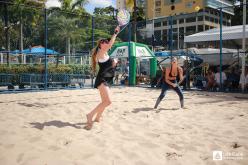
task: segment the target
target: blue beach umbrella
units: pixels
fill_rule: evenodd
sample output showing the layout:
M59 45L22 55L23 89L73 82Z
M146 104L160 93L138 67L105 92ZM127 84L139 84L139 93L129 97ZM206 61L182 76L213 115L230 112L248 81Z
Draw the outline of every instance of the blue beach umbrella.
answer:
M22 53L27 54L43 55L45 54L45 48L41 46L37 47L33 47L28 49L23 50ZM50 55L54 55L59 54L59 53L55 51L50 49L46 49L46 53Z

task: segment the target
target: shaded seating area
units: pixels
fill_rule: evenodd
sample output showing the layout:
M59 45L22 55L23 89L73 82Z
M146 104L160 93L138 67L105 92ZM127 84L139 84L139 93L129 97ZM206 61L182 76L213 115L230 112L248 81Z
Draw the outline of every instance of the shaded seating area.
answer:
M13 89L13 81L14 75L10 74L0 74L0 86L7 86L9 90L10 89Z

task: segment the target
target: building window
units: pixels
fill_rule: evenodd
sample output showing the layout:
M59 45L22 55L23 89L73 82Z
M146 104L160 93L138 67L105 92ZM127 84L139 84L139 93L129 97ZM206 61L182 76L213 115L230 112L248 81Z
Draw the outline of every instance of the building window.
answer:
M186 18L186 23L195 22L196 20L196 18L194 17L189 17L191 18Z
M163 30L162 40L165 41L167 41L167 37L168 33L167 35L167 30Z
M210 10L210 14L214 14L213 15L216 13L212 10Z
M198 25L198 32L202 32L203 30L203 25Z
M161 31L160 30L156 30L155 32L154 30L154 33L156 40L160 41L161 39Z
M185 4L186 8L193 8L193 2L188 2L187 4L186 2L186 6Z
M186 27L186 34L189 35L196 33L196 26L188 26L190 27Z
M180 27L179 30L179 38L184 38L184 27Z
M214 18L212 17L210 17L210 22L213 22L214 24Z
M179 29L179 33L182 34L184 34L184 27L180 27Z
M172 24L177 24L177 20L172 20ZM168 22L170 26L171 24L171 19L169 17L169 22Z
M210 17L209 19L209 16L205 16L205 21L209 21Z
M156 22L155 24L154 22L154 27L161 27L161 22Z
M161 12L161 8L156 8L155 10L156 14L160 14Z
M222 25L227 25L227 23L224 19L222 22Z
M179 23L182 24L184 23L184 19L179 19Z
M156 7L159 6L160 8L161 4L161 1L156 1L155 3Z
M174 34L173 36L173 40L176 41L177 41L178 37L177 34Z
M175 4L182 2L182 0L164 0L164 5L168 5Z
M165 34L166 36L168 32L167 31L167 30L163 30L163 37Z
M216 17L215 19L215 23L218 24L219 22L219 21Z
M163 21L163 26L167 26L167 21Z
M207 25L205 25L205 30L209 30L209 26Z
M198 16L198 21L203 21L203 16Z

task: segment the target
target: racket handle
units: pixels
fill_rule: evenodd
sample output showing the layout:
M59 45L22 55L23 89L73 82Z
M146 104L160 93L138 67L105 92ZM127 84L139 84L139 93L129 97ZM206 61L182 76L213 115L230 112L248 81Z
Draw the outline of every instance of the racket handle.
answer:
M117 30L115 29L114 34L116 34L117 35L120 31L120 27L119 24L116 28L119 28L119 30Z

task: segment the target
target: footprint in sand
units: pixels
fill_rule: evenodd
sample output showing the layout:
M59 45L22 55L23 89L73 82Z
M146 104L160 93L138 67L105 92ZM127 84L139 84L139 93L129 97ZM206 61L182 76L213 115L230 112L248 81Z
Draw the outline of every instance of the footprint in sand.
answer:
M30 143L33 143L41 140L43 138L39 136L35 136L37 137L33 137L28 140Z
M159 134L151 133L144 133L146 134L144 135L152 138L156 138L161 136Z
M4 147L4 148L9 149L14 148L15 144L6 144Z
M141 100L138 102L146 102L148 100Z
M60 147L53 145L51 146L49 146L48 149L54 151L58 151L56 150L62 149Z
M195 148L196 147L200 147L201 148L205 146L205 144L199 143L194 143Z
M131 152L130 150L121 149L121 151L122 151L124 155L126 155L128 159L135 159L139 158L139 154L138 156L135 152Z
M4 135L9 132L5 130L0 130L1 137L2 136Z
M236 142L235 142L230 146L235 149L243 146L241 146L241 145Z
M138 161L134 163L136 164L134 165L149 165L143 161Z
M82 156L83 161L85 159L87 159L94 156L96 154L94 153L87 153L83 155Z
M69 110L66 110L64 111L68 114L69 114L73 113Z
M178 154L175 152L168 152L170 153L166 153L166 158L169 160L173 160L171 159L175 160L182 157L182 154Z
M16 160L17 163L20 163L22 161L24 154L25 153L20 153L22 154L19 154Z
M161 146L156 144L155 144L149 141L150 142L140 142L139 145L143 147L150 148L158 148Z
M104 148L106 145L106 140L105 140L102 138L95 137L92 141L94 141L94 142L96 146Z
M66 139L57 139L58 144L64 146L66 146L72 143L72 140Z
M180 145L174 144L168 144L169 147L179 151L183 149L183 147L178 146Z
M72 141L70 140L66 140L64 141L63 142L64 147L65 146L69 145Z
M229 135L227 136L232 135L234 134L233 131L227 130L229 131L225 131L224 130L223 135Z
M188 144L185 146L183 147L188 151L192 151L196 152L197 150L197 146L196 148L195 144Z
M204 160L208 160L209 158L209 156L202 155L201 154L200 159Z

